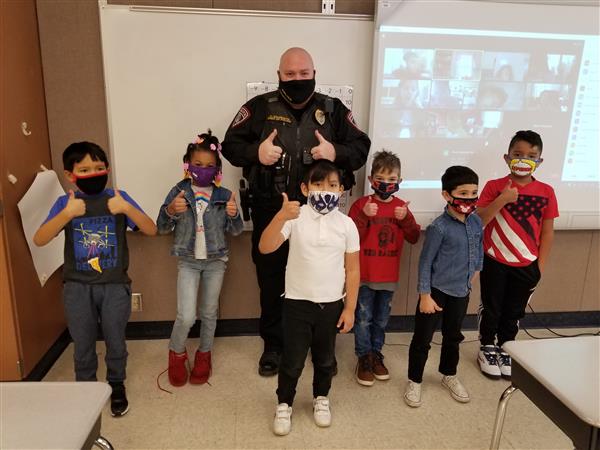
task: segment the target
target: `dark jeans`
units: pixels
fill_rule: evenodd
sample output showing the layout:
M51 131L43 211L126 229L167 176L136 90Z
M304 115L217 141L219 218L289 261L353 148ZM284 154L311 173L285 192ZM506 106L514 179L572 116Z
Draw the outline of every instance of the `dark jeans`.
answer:
M393 296L393 291L371 289L367 286L361 286L359 290L357 306L355 314L354 334L355 338L355 352L358 357L364 356L373 351L381 352L385 339L385 328L389 319L391 308L391 300Z
M258 245L262 233L277 211L254 209L252 213L253 226L252 239L252 258L256 268L256 274L260 292L260 299L261 313L259 325L260 335L264 342L264 351L274 351L280 353L283 347L282 326L281 318L282 312L282 298L285 288L285 272L289 246L287 241L275 252L264 255L259 252Z
M87 284L75 282L65 282L63 296L68 328L74 343L74 362L76 381L96 381L96 373L98 365L96 349L97 329L100 322L106 346L106 353L105 360L107 368L106 380L110 382L123 382L126 377L127 352L125 331L131 312L131 290L129 284Z
M502 346L505 342L514 340L518 332L518 321L525 316L525 309L541 277L537 260L524 267L514 267L500 263L486 255L484 259L483 268L480 275L481 293L481 304L479 310L479 329L481 345L494 345L496 337L498 346Z
M462 323L466 313L470 296L460 297L451 296L433 287L430 294L442 311L431 314L420 313L418 301L415 316L415 328L409 351L409 360L408 377L412 382L421 383L425 366L430 348L431 340L441 318L442 324L442 343L439 372L448 376L456 374L459 357L459 344L465 339L461 331Z
M314 368L313 383L313 397L327 396L330 390L335 362L335 343L337 331L337 322L343 309L343 300L330 303L314 303L309 301L285 299L283 306L283 340L284 344L281 364L279 369L277 394L279 403L286 403L291 406L295 397L297 383L303 369L309 348L310 349Z

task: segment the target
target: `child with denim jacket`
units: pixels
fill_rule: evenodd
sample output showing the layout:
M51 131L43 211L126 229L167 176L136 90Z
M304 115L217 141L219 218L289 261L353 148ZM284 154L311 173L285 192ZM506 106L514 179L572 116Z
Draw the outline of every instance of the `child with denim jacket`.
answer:
M465 337L461 334L462 323L467 311L472 280L476 272L481 270L483 261L482 222L477 214L473 214L478 197L478 175L469 168L462 166L452 166L446 170L442 177L442 195L447 204L444 213L436 218L426 230L425 240L419 261L418 280L419 299L415 315L415 328L409 351L408 382L404 396L405 402L412 407L421 407L421 385L432 338L438 324L441 320L442 342L439 371L442 375L442 384L456 401L466 403L470 401L469 393L457 377L457 368L459 360L459 345Z
M183 158L186 177L171 189L160 209L157 221L159 234L167 234L175 230L174 244L171 253L178 258L177 303L177 315L170 338L168 376L172 386L182 386L188 381L188 375L186 341L189 331L196 319L198 287L202 286L202 301L199 313L201 322L199 347L195 354L194 366L189 377L190 384L206 384L211 373L211 353L216 326L220 292L226 267L228 251L225 234L240 235L244 226L237 207L234 193L220 186L222 165L219 154L221 146L217 138L209 130L189 144Z

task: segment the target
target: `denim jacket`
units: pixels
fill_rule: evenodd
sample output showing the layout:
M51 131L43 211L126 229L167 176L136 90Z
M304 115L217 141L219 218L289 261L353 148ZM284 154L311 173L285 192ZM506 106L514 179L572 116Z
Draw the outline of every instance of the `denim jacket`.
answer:
M481 270L483 263L482 222L478 215L474 213L468 215L463 222L457 219L448 212L447 207L443 214L436 218L427 229L425 240L419 261L418 292L422 294L431 293L431 286L447 294L456 297L464 297L468 295L471 289L471 279L474 273Z
M171 254L176 256L195 257L195 244L197 219L196 202L190 179L184 179L171 189L160 209L157 224L159 234L168 234L175 228L175 236ZM227 216L226 205L231 196L231 191L222 187L214 187L209 203L204 213L203 218L208 259L219 258L228 255L228 249L225 237L225 232L238 236L243 230L243 222L239 213L234 217ZM167 207L171 202L181 191L185 192L184 197L188 204L188 209L182 214L171 216L166 211Z

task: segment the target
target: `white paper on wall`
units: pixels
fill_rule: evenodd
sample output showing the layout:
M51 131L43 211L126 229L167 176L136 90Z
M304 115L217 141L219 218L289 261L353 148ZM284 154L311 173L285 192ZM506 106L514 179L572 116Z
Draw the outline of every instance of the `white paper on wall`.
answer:
M322 85L318 84L315 88L315 92L319 93L340 99L345 106L352 111L353 99L353 86L347 85ZM278 82L248 82L246 92L247 97L246 101L258 95L264 94L278 89Z
M33 242L34 234L46 218L57 198L65 194L55 172L50 169L37 174L30 188L19 202L18 206L25 236L29 247L35 268L42 287L48 279L64 262L64 232L59 233L53 240L43 247L37 247Z

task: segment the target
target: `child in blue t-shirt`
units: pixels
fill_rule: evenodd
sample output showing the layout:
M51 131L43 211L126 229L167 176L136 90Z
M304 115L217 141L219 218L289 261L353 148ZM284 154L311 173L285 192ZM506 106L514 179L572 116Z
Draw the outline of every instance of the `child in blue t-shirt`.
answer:
M70 144L63 153L64 176L79 189L58 198L45 221L34 235L34 243L39 246L47 245L63 228L65 232L64 263L63 271L64 285L63 297L68 328L74 343L74 367L77 381L95 381L98 362L96 351L97 326L99 321L106 345L107 380L112 387L111 412L113 416L123 416L129 409L124 385L127 357L125 330L131 311L131 281L127 274L129 258L126 237L126 229L140 230L147 235L155 235L157 229L154 223L125 191L105 188L108 179L109 165L106 154L98 145L88 142Z

